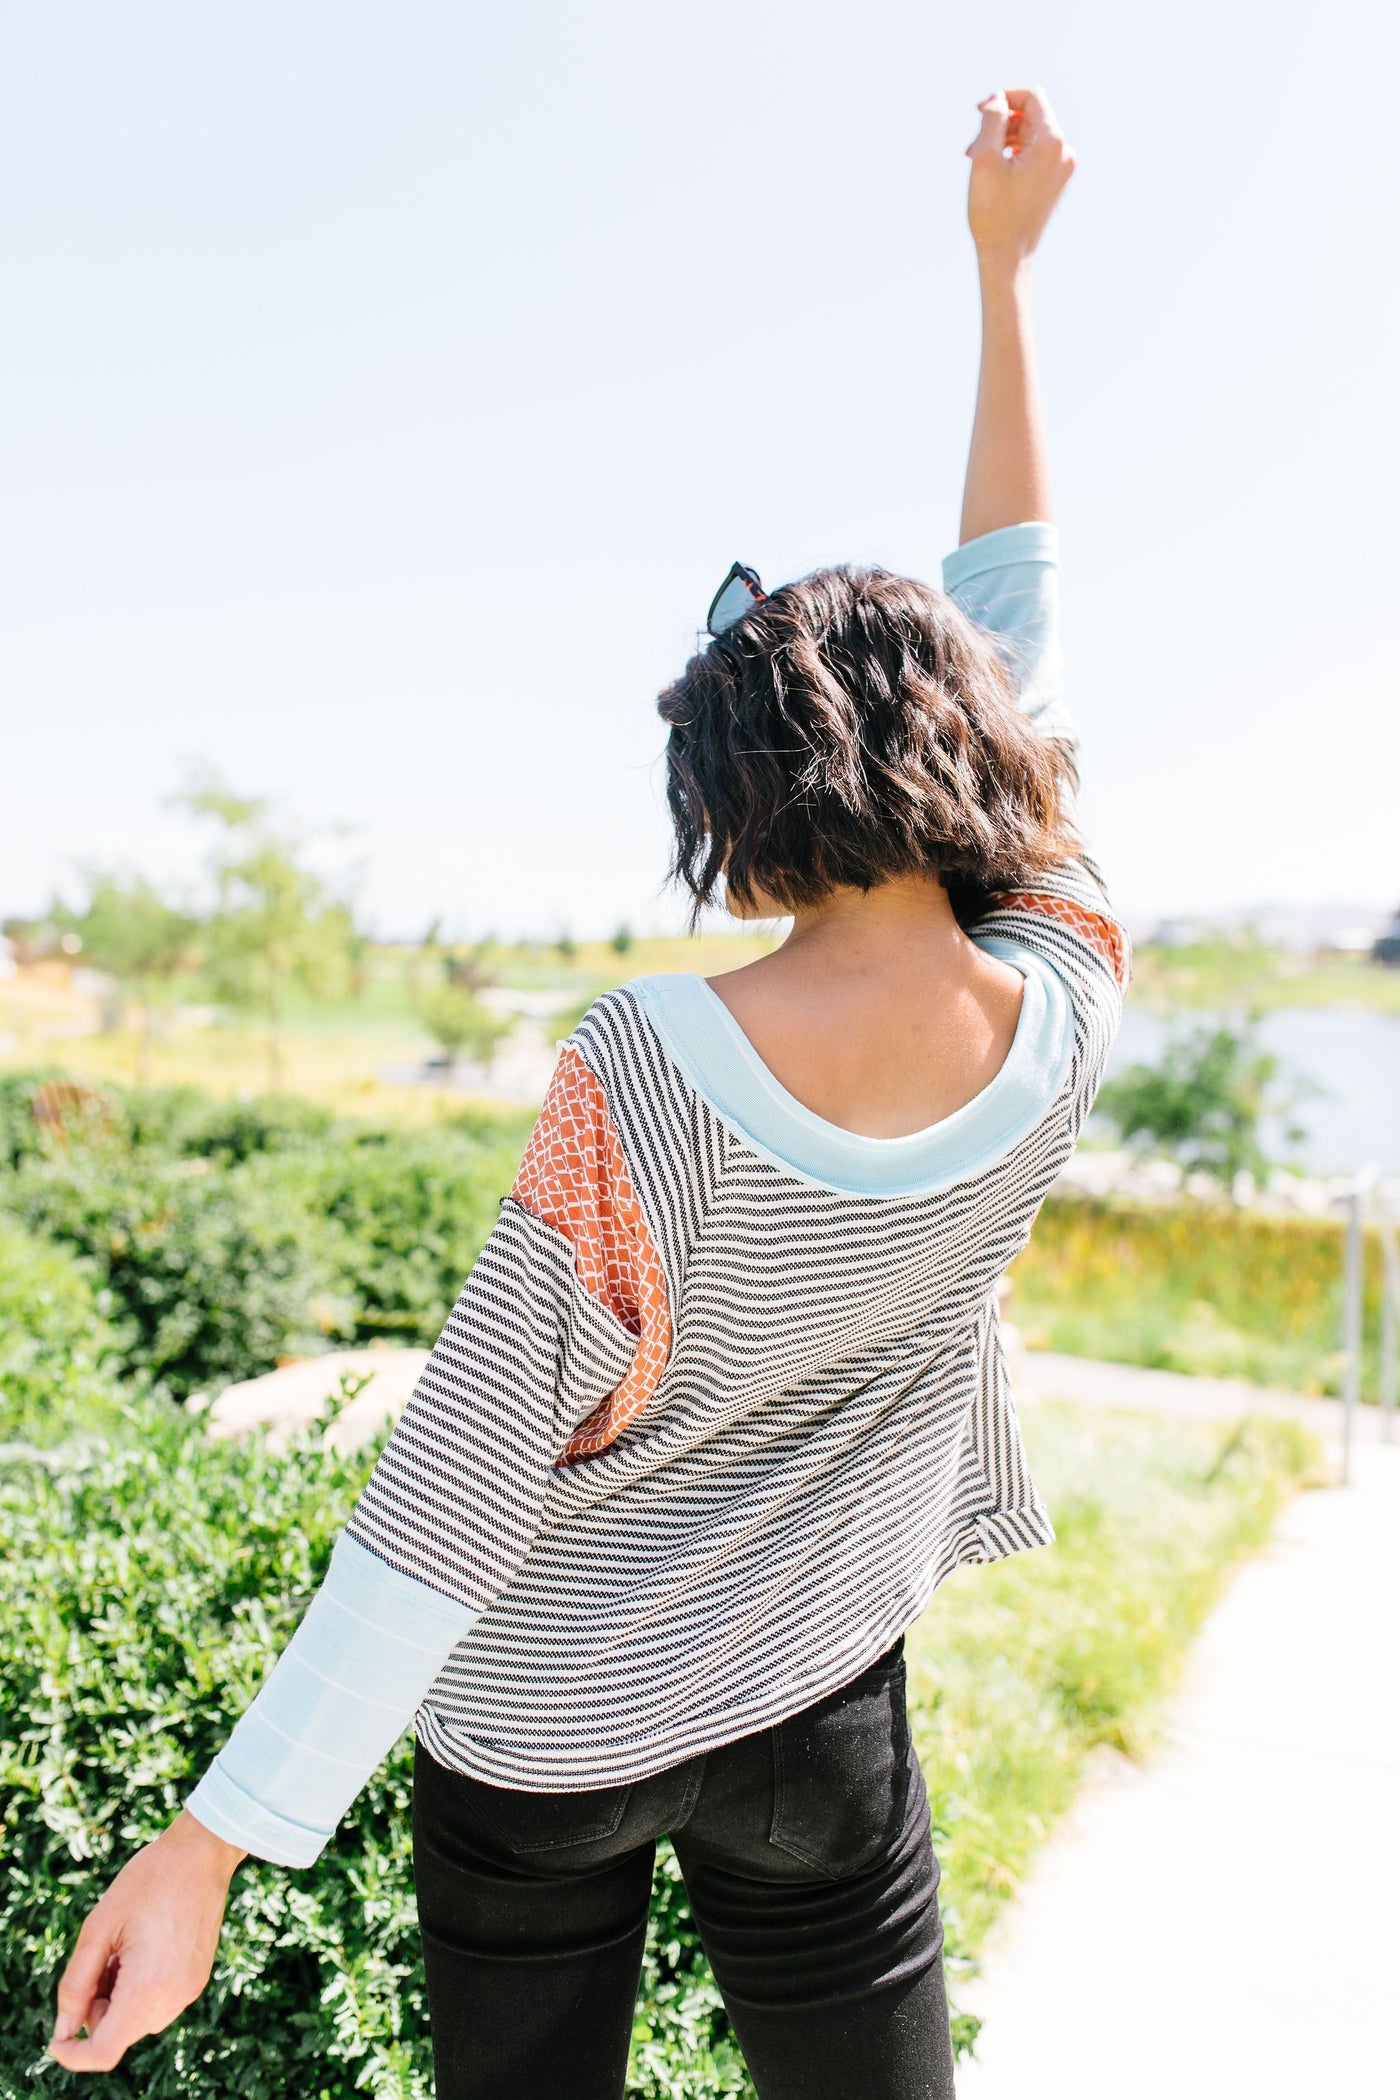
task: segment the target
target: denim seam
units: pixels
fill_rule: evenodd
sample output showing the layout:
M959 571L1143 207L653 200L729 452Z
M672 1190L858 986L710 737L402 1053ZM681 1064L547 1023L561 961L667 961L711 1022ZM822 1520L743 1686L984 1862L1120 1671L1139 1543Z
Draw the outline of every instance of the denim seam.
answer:
M671 1831L683 1829L695 1810L707 1767L708 1753L702 1753L696 1761L695 1770L687 1785L687 1789L676 1817L672 1820Z

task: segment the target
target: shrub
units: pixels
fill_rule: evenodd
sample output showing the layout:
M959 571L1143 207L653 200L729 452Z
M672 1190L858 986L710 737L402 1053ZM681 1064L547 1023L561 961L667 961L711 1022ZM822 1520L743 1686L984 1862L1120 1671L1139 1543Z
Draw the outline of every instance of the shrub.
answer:
M1270 1165L1259 1135L1265 1116L1292 1108L1298 1097L1298 1085L1284 1086L1281 1061L1261 1048L1254 1026L1215 1025L1173 1034L1166 1042L1159 1065L1135 1064L1103 1085L1098 1098L1098 1114L1115 1124L1125 1143L1157 1150L1187 1167L1203 1169L1229 1187L1240 1172L1263 1176ZM1301 1133L1289 1130L1290 1142Z
M104 1133L120 1115L120 1097L114 1089L75 1082L70 1075L55 1068L0 1074L0 1170L17 1168L24 1160L44 1154L52 1145L35 1106L48 1094L65 1097L69 1105L66 1125L79 1142Z
M105 1321L106 1297L94 1291L85 1268L62 1247L34 1239L13 1222L0 1217L0 1443L20 1441L47 1446L81 1431L111 1427L118 1402L110 1373L111 1337Z
M56 1070L0 1074L0 1170L18 1167L24 1160L115 1144L174 1157L202 1157L233 1165L261 1152L281 1151L325 1139L333 1125L331 1111L297 1096L263 1094L248 1100L217 1100L194 1086L120 1088L80 1081ZM47 1092L68 1093L88 1105L70 1108L58 1138L44 1127L34 1105Z
M214 1100L194 1088L179 1089L180 1111L171 1120L164 1141L183 1156L207 1158L225 1164L237 1164L257 1155L299 1149L327 1139L335 1122L330 1109L295 1095L262 1094L247 1100ZM145 1135L138 1108L133 1116L133 1132L138 1142L152 1142Z
M434 987L421 1000L420 1016L424 1025L450 1061L464 1054L471 1060L489 1067L501 1040L514 1024L496 1015L467 989L455 982L445 982Z
M155 1381L176 1398L266 1371L282 1356L322 1347L327 1336L348 1341L385 1337L428 1346L435 1340L510 1186L529 1125L529 1116L463 1115L425 1131L402 1133L335 1123L327 1110L293 1097L264 1095L247 1102L214 1100L195 1089L73 1089L62 1122L45 1132L34 1114L48 1075L33 1073L0 1081L0 1211L88 1262L96 1285L107 1291L115 1338L128 1370Z
M416 1133L362 1133L338 1144L262 1163L256 1173L270 1200L280 1200L318 1222L322 1287L344 1307L337 1317L342 1332L362 1341L380 1337L431 1346L496 1218L499 1202L512 1183L527 1129L526 1121L461 1120Z
M311 1438L278 1457L263 1446L213 1443L174 1410L149 1400L135 1406L127 1439L51 1465L10 1462L0 1473L0 1557L8 1570L0 1631L0 1849L7 1865L0 1900L0 2095L29 2094L50 2021L53 1989L82 1918L124 1858L163 1827L218 1749L314 1591L373 1454L343 1460ZM428 2100L430 2058L412 1889L410 1823L411 1741L405 1738L364 1792L315 1868L296 1875L251 1860L237 1874L211 1988L171 2031L143 2043L102 2086L110 2100L354 2100ZM700 2100L749 2090L670 1857L661 1861L638 2018L634 2092L651 2100Z
M246 1169L206 1170L204 1161L172 1162L113 1146L97 1146L28 1159L0 1188L0 1200L25 1227L88 1259L94 1280L109 1293L113 1327L126 1360L176 1397L264 1371L305 1339L316 1270L305 1224L249 1180Z
M152 1401L139 1411L140 1437L73 1464L9 1465L0 1488L7 1599L0 1622L0 1692L7 1721L0 1745L0 1839L7 1866L0 1924L0 2093L30 2092L56 1979L81 1918L124 1857L162 1828L222 1741L313 1592L365 1468L306 1446L283 1458L217 1444ZM403 1744L375 1777L315 1871L297 1878L252 1861L238 1875L211 1991L171 2032L143 2044L102 2086L112 2100L224 2095L250 2100L426 2099L429 2087L411 1877L408 1808L410 1753Z

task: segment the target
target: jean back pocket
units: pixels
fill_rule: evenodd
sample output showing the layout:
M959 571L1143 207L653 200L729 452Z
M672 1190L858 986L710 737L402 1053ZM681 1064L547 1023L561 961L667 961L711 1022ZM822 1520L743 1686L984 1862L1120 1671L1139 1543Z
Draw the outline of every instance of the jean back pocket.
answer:
M902 1830L908 1808L912 1750L905 1698L905 1672L901 1644L851 1683L773 1729L774 1805L770 1835L773 1845L830 1879L844 1879L869 1867Z

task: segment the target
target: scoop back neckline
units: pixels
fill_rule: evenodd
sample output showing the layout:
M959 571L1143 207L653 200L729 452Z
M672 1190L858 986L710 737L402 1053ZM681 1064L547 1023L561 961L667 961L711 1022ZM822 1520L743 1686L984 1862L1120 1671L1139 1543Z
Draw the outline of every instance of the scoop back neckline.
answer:
M1041 1121L1063 1088L1073 1053L1073 1015L1065 983L1041 957L1017 943L998 938L979 941L981 947L1016 969L1025 983L1013 1041L1000 1068L972 1100L921 1130L887 1138L857 1133L817 1115L781 1084L714 989L697 973L669 973L634 979L628 986L674 1063L712 1108L750 1147L789 1173L845 1193L890 1196L928 1193L991 1166Z

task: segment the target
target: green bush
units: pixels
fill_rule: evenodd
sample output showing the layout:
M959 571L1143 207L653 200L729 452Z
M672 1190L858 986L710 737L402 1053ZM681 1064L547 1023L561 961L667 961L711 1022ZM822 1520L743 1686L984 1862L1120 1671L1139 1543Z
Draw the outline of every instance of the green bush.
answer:
M57 1133L40 1130L32 1104L47 1075L38 1072L0 1080L0 1205L29 1230L84 1258L109 1297L115 1336L128 1369L180 1398L270 1369L280 1357L339 1342L384 1338L427 1346L435 1340L512 1182L530 1117L464 1115L422 1132L379 1131L335 1122L326 1110L297 1098L267 1095L246 1102L214 1100L194 1088L92 1090Z
M0 1170L17 1168L24 1160L112 1146L172 1157L200 1157L231 1165L259 1153L280 1151L325 1140L334 1125L330 1110L297 1096L265 1094L246 1100L213 1098L195 1086L121 1088L73 1080L72 1075L55 1070L0 1074ZM79 1098L67 1107L60 1135L45 1130L35 1112L35 1098L46 1088Z
M232 1165L263 1153L279 1153L312 1145L327 1139L335 1123L331 1110L297 1096L264 1094L248 1099L213 1099L195 1087L133 1091L127 1098L127 1124L134 1144Z
M312 1438L279 1457L263 1446L214 1443L176 1411L149 1399L134 1406L125 1440L40 1461L9 1459L0 1472L0 1556L7 1570L0 1625L0 1837L0 2096L29 2095L51 2019L53 1989L82 1918L124 1858L163 1827L219 1747L312 1595L373 1454L342 1460ZM237 1874L211 1988L172 2031L143 2043L102 2086L111 2100L169 2100L179 2094L231 2100L428 2100L430 2059L412 1890L409 1803L412 1743L406 1738L364 1792L315 1869L296 1875L251 1861ZM658 1890L637 2021L637 2094L648 2100L699 2100L748 2090L669 1855L658 1864ZM51 2083L66 2090L69 2076L48 2065Z
M30 1157L0 1184L0 1202L26 1229L86 1258L95 1281L109 1293L113 1327L126 1362L178 1398L266 1370L283 1354L306 1344L317 1272L305 1221L249 1180L247 1169L217 1170L198 1160L173 1162L113 1145L54 1147L46 1157Z
M365 1469L308 1446L283 1457L210 1442L195 1425L149 1401L138 1411L140 1437L73 1462L9 1464L0 1487L7 1597L0 1619L0 1846L7 1861L0 1924L0 2091L28 2092L52 2007L52 1987L81 1918L121 1861L163 1826L222 1742L314 1590ZM115 2100L222 2094L249 2100L346 2100L355 2092L427 2100L424 2013L412 1895L408 1809L410 1752L404 1744L375 1777L314 1873L295 1877L253 1862L237 1876L215 1978L208 1994L170 2033L143 2044L102 2087Z
M79 1142L102 1136L121 1115L121 1097L115 1089L74 1082L71 1075L55 1068L29 1071L0 1073L0 1172L18 1167L24 1160L45 1154L53 1145L35 1112L36 1097L48 1087L61 1096L78 1095L85 1105L71 1110L69 1127Z
M83 1265L62 1247L33 1238L12 1221L0 1217L0 1444L22 1441L47 1446L84 1431L112 1426L119 1405L111 1375L112 1339L105 1320L107 1294L95 1292Z
M363 1133L258 1165L259 1186L317 1223L322 1287L337 1306L338 1331L360 1342L380 1337L429 1347L435 1340L495 1220L499 1202L512 1183L528 1126L524 1121L460 1121L415 1133Z

